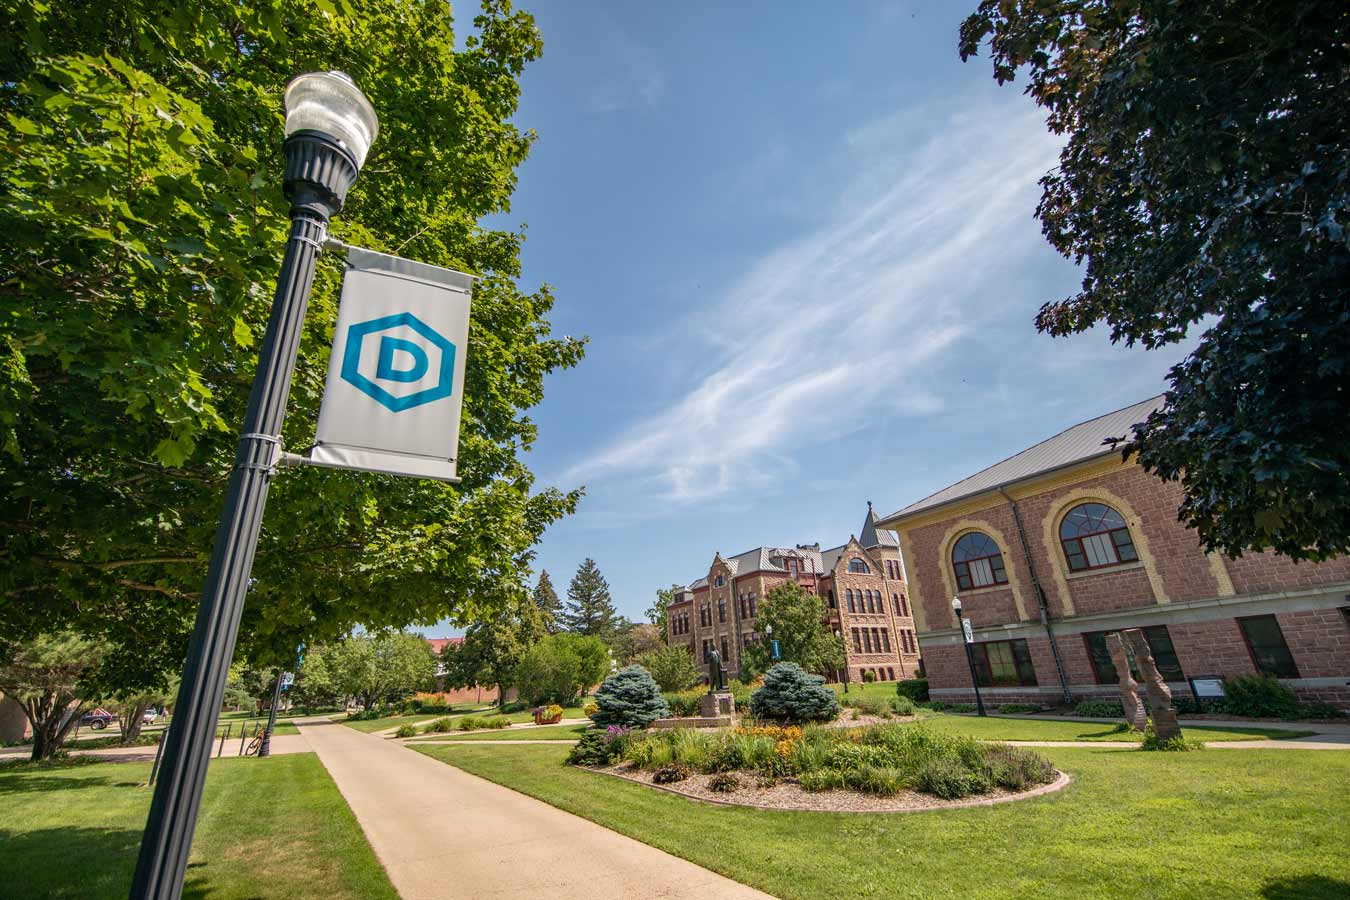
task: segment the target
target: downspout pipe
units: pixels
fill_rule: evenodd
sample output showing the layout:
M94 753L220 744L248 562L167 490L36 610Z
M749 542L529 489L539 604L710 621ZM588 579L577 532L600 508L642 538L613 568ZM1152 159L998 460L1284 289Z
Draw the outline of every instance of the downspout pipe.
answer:
M1038 606L1039 616L1048 638L1064 703L1068 707L1074 703L1050 618L1047 597L1038 577L1016 501L1001 487L996 490L1009 504L1012 511L1025 561L1029 571Z

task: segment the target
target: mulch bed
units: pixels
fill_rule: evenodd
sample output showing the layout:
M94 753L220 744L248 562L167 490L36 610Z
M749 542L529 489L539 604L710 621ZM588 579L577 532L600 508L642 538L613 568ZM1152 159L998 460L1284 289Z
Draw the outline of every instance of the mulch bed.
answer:
M592 770L684 796L690 799L727 805L745 806L768 809L828 812L915 812L989 805L1038 796L1062 789L1070 782L1069 776L1061 772L1055 782L1022 792L995 789L989 793L957 800L944 800L928 794L906 791L888 797L843 790L809 792L802 789L795 779L785 778L770 786L759 786L755 773L735 772L741 784L735 792L716 792L707 787L714 775L694 774L682 781L663 785L653 784L651 772L621 764Z

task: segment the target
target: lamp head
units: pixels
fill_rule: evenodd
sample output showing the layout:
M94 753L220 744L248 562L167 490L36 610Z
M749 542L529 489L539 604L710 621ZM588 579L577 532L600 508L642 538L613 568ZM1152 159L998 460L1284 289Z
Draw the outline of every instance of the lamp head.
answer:
M353 158L358 169L363 165L369 150L378 133L378 118L372 105L348 75L337 71L304 73L287 82L284 98L286 111L285 132L288 138L302 130L323 134L343 147Z
M952 607L955 613L959 615L962 610L962 600L958 597L954 597L951 602Z

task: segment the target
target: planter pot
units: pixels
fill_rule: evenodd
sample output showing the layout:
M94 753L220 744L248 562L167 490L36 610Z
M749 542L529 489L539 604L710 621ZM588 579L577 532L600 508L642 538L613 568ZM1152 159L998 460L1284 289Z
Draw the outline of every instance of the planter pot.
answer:
M546 725L557 724L562 720L562 715L560 714L550 717L546 717L540 714L536 714L534 717L534 723L537 725Z

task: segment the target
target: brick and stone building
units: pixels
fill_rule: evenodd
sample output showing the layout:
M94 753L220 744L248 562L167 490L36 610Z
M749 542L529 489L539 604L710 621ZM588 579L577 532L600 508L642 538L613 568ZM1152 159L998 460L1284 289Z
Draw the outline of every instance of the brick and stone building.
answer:
M878 680L895 680L914 676L919 667L919 649L896 536L878 528L870 502L861 533L840 546L822 551L818 543L781 547L762 546L728 558L716 552L707 573L679 591L668 608L667 639L672 646L687 646L706 676L708 652L715 647L722 656L723 666L733 677L739 673L744 647L765 638L758 626L759 611L770 589L790 580L823 599L827 612L826 625L844 639L849 679L862 682L865 672Z
M1189 679L1263 672L1279 677L1303 699L1350 704L1350 558L1302 564L1272 552L1250 553L1238 559L1203 552L1196 534L1177 521L1182 487L1153 477L1102 442L1125 434L1163 402L1160 396L1081 424L886 517L878 525L897 530L906 563L912 610L934 699L968 701L973 698L972 680L951 602L958 595L974 629L978 678L987 701L1056 703L1117 695L1115 671L1102 639L1108 631L1142 627L1174 695L1191 696Z

